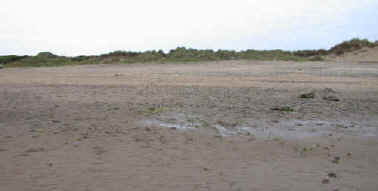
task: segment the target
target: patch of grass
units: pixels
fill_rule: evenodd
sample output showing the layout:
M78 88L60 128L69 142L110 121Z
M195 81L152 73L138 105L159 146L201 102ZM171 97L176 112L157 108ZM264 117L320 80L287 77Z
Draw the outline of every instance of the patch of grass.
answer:
M168 108L163 106L158 106L160 107L150 107L146 109L143 111L141 112L147 115L149 115L158 114L163 112L168 111Z
M346 129L349 127L342 124L336 124L335 127L337 128Z
M274 111L288 112L292 112L296 111L292 108L288 106L284 106L280 107L274 107L270 109Z
M277 142L282 141L282 138L280 137L274 137L272 140Z

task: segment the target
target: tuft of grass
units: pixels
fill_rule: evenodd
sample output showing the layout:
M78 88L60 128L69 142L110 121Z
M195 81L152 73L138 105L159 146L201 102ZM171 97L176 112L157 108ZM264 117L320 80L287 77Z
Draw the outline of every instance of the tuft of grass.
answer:
M158 114L166 111L169 109L166 107L160 106L158 107L152 107L145 109L147 110L142 111L144 114L149 115Z

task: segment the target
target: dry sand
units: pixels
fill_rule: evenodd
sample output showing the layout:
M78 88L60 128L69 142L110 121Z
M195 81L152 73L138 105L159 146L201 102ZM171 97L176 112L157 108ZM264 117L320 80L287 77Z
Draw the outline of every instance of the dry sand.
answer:
M338 56L334 55L328 56L328 60L340 62L345 62L364 63L373 63L377 64L378 62L378 47L372 48L368 48L366 47L359 50L345 53L345 54Z
M354 62L313 62L309 63L283 62L225 61L221 62L176 64L89 65L45 68L20 68L0 70L0 191L108 191L131 190L141 191L198 190L230 191L269 190L341 190L378 190L378 64ZM312 92L316 96L312 99L297 98L300 94ZM286 106L295 111L279 111L271 109ZM336 98L340 101L325 101L324 97Z

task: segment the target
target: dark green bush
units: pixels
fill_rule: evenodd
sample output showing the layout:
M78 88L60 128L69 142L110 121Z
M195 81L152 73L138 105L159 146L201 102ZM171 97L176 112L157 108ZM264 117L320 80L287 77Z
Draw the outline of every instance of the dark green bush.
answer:
M323 49L318 49L320 50L304 50L294 51L293 54L297 56L305 57L322 56L327 55L328 53L328 51Z
M41 52L37 54L36 57L47 58L55 58L59 56L52 54L54 53L48 52Z
M10 55L6 56L0 56L0 64L8 64L8 63L17 61L28 57L29 56L21 56L13 55Z
M92 57L90 56L86 56L80 55L82 56L79 56L71 58L72 61L79 62L88 60Z

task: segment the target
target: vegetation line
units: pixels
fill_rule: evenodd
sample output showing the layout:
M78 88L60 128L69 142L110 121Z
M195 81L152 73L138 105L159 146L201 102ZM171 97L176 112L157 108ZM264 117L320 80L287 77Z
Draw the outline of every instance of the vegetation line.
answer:
M271 60L294 61L322 61L325 56L333 54L336 55L341 55L347 52L355 51L364 47L374 47L378 46L378 41L374 42L371 42L366 39L361 39L355 38L349 41L345 41L327 50L322 49L316 50L282 51L284 50L247 50L243 51L223 50L213 51L215 50L200 50L182 47L177 48L169 51L169 53L165 53L161 50L157 51L134 52L130 51L117 51L96 56L84 56L68 57L55 55L49 52L42 52L34 56L18 56L16 55L0 56L0 65L4 65L4 67L30 67L53 66L88 64L126 63L161 62L159 63L172 62L182 62L205 61L228 60L237 60L241 59L252 60Z

